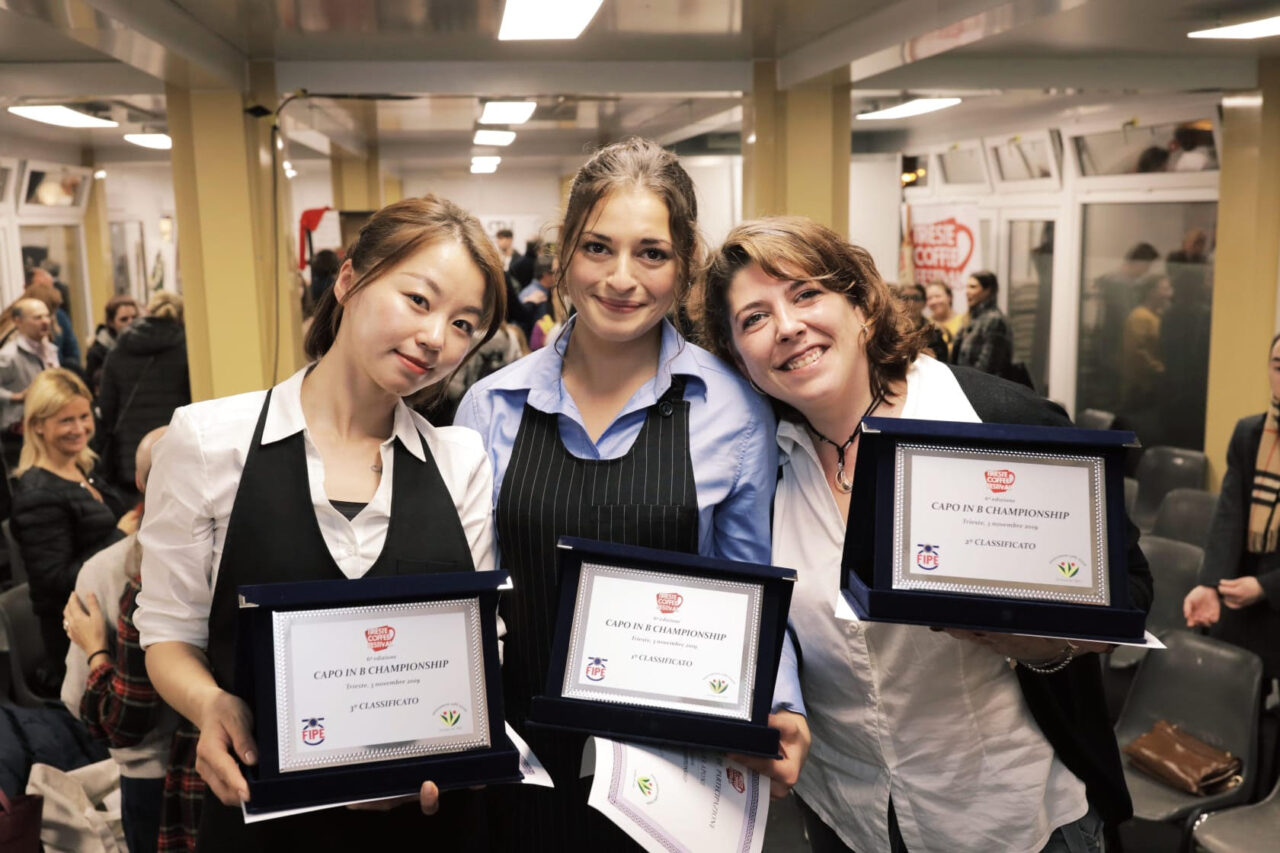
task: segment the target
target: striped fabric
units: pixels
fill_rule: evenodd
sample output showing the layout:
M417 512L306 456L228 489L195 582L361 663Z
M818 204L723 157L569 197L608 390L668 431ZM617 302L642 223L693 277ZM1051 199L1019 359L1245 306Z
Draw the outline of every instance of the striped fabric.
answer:
M1259 446L1251 495L1247 542L1249 553L1270 553L1276 551L1280 532L1280 514L1276 511L1280 490L1280 401L1273 399L1267 413Z

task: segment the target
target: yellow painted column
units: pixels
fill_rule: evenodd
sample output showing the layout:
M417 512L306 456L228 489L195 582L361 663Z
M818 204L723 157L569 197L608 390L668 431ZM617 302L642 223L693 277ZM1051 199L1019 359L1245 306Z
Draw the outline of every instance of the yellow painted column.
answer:
M366 150L363 155L350 152L336 145L331 146L331 177L333 188L334 205L339 210L354 211L378 209L385 203L383 199L384 186L378 151L376 107L370 103L356 103L346 107L366 139Z
M1205 450L1210 460L1211 488L1217 489L1225 468L1226 448L1238 418L1264 411L1268 402L1267 345L1276 330L1277 288L1280 284L1280 60L1269 59L1259 62L1259 90L1223 97L1222 143L1207 404Z
M851 118L848 71L828 74L785 91L776 87L776 67L773 61L758 61L753 71L753 90L744 108L744 214L748 217L775 214L790 214L807 216L847 235L848 229L850 142Z
M384 205L393 203L402 200L404 196L403 179L392 175L384 175L382 182L382 204Z
M199 400L264 388L271 381L264 350L264 317L260 297L255 195L252 185L257 163L248 141L254 134L246 125L245 99L239 91L193 91L167 85L166 96L177 219L179 263L184 298L192 396Z
M114 295L114 280L111 254L105 183L108 178L92 180L83 223L87 262L86 276L88 285L89 305L79 305L81 289L71 287L73 314L81 331L78 335L86 352L92 339L85 339L84 329L88 329L89 335L103 321L106 302ZM88 153L82 161L83 165L95 168L92 155Z

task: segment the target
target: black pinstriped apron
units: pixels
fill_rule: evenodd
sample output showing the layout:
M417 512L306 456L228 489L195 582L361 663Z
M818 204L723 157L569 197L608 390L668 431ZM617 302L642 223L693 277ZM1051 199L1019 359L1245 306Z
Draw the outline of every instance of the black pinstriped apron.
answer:
M218 685L230 691L236 651L237 585L246 584L345 579L324 541L312 504L303 433L264 445L261 441L271 397L268 391L248 452L231 512L209 619L209 660ZM440 816L424 817L417 805L404 805L387 812L333 809L245 825L239 809L225 807L210 793L205 798L197 842L199 852L308 851L383 849L398 850L430 840L468 850L488 837L479 815L480 799L469 792L450 792L443 797ZM457 510L427 444L422 440L425 461L421 461L395 440L390 519L383 550L364 577L474 570L474 562Z
M689 403L684 399L685 377L673 375L671 388L651 407L630 452L613 460L589 460L572 456L560 438L557 415L545 413L526 405L497 503L496 520L503 569L512 575L515 590L504 598L502 611L507 628L504 656L504 696L508 717L555 779L556 789L527 786L494 793L500 850L559 851L635 849L629 838L586 804L591 779L578 780L585 736L531 729L525 725L531 698L544 692L559 595L554 546L559 536L576 536L625 544L692 553L698 548L698 505L689 444Z

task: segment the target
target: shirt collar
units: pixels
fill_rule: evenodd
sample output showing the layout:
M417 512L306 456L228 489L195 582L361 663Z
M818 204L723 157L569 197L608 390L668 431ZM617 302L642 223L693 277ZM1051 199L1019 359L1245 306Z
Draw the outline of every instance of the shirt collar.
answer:
M262 436L261 444L269 444L307 430L300 397L303 380L313 365L308 365L275 387L272 392ZM421 437L413 415L403 400L398 400L394 411L392 435L381 444L386 446L396 439L413 455L421 461L425 461Z
M47 339L43 339L37 344L32 342L23 335L17 334L17 345L21 348L45 361L47 361L51 355L56 355L57 350L55 345Z

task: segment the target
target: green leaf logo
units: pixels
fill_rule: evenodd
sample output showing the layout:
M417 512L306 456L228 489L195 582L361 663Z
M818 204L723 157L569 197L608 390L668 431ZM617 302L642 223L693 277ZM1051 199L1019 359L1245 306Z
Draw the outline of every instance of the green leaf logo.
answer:
M1080 567L1075 561L1067 560L1057 563L1057 568L1064 578L1074 578L1078 573Z
M450 709L452 710L447 710L440 714L440 719L446 726L451 727L456 726L460 719L460 715L458 711Z
M641 776L636 779L637 787L641 794L647 798L652 796L656 787L655 782L650 776Z
M729 686L726 680L718 678L714 678L709 681L710 690L715 694L723 694Z

